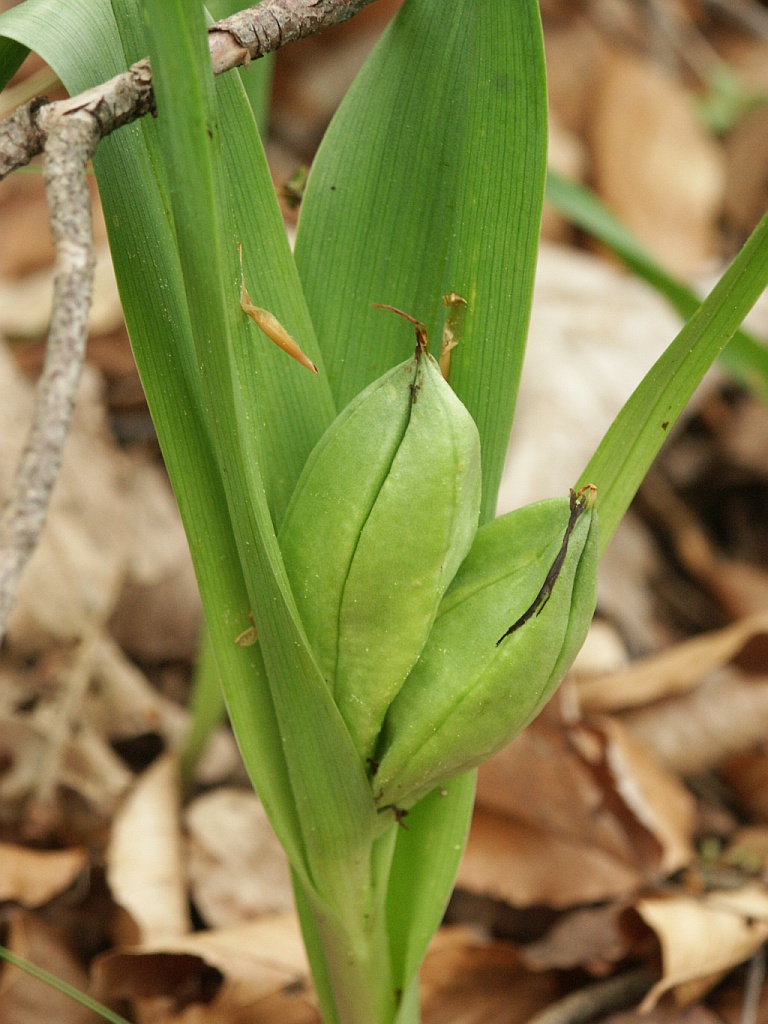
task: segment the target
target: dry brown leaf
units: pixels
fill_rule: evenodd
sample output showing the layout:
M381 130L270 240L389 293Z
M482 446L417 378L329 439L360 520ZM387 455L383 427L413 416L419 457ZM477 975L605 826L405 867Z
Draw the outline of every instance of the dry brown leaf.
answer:
M694 96L677 81L649 62L625 50L613 49L594 99L590 132L594 186L602 198L666 268L689 278L701 272L715 253L716 227L722 204L724 184L723 158L717 144L708 136L697 115Z
M294 905L287 859L268 821L261 802L253 792L222 787L195 799L186 810L185 823L188 836L188 871L193 900L204 921L211 927L222 928L249 921L261 915L288 911Z
M17 967L4 963L0 968L0 1018L3 1024L40 1024L45 1021L60 1024L99 1024L101 1018L69 997ZM88 980L86 972L76 960L59 934L31 914L16 914L11 917L9 931L4 944L13 952L54 975L81 991L88 992Z
M243 1000L242 987L232 986L225 980L212 1002L204 1005L194 1004L179 1012L160 1012L152 1015L151 1024L322 1024L319 1011L314 1003L314 996L312 990L298 983L289 985L284 989L259 998Z
M132 650L139 654L150 653L161 658L191 655L199 620L199 603L184 534L170 489L160 470L120 451L109 434L98 376L86 366L59 477L39 545L22 576L16 603L8 624L8 651L27 660L63 644L75 643L113 616L123 641L129 640L126 619L134 626L136 617L124 606L141 598L154 623L148 637L134 637ZM0 345L0 498L7 493L31 418L34 399L33 386L17 369L4 345ZM162 596L152 591L162 587Z
M28 908L40 907L71 886L88 865L88 855L86 850L78 848L46 851L31 849L7 843L0 843L0 902L11 901Z
M684 1008L680 1008L670 1004L664 1003L642 1013L636 1011L613 1014L604 1018L602 1024L722 1024L722 1018L707 1007L701 1004L697 1004Z
M598 581L598 605L600 612L616 624L629 650L637 656L665 649L673 640L669 627L659 620L653 583L665 569L665 557L647 525L630 509L619 523L617 529L600 562Z
M738 236L745 237L752 231L768 205L768 109L763 105L737 122L727 134L724 140L726 169L725 211L729 226ZM768 44L764 38L752 38L741 32L730 34L724 42L720 34L720 48L726 60L738 74L740 83L763 97L768 93Z
M45 818L55 819L57 801L62 787L67 787L102 814L111 814L133 776L113 750L110 742L150 732L159 734L172 744L180 738L187 714L152 687L148 681L109 638L97 631L69 650L40 660L32 670L0 671L0 748L9 768L0 776L0 797L9 805L27 801L26 826L30 821L30 808L34 804L39 833L46 835Z
M125 462L108 438L96 376L85 371L61 469L39 545L22 575L15 605L8 622L7 649L20 657L33 658L57 645L75 642L109 616L119 593L132 540L122 490ZM31 384L19 375L4 347L0 345L0 495L6 495L30 420L33 398Z
M498 942L484 942L463 928L441 930L426 957L421 974L421 999L424 1024L522 1024L556 997L557 981L553 975L531 973L524 970L515 947Z
M124 494L135 542L131 547L124 580L109 622L110 632L127 653L143 663L160 663L175 660L192 661L197 651L201 618L201 604L188 545L174 498L166 478L157 472L157 467L137 459L132 460Z
M537 723L479 770L478 803L467 852L459 874L460 887L522 906L538 903L561 908L635 893L648 875L672 873L692 859L693 801L680 783L659 766L654 757L631 737L620 724L606 719L584 726L558 730Z
M41 721L37 715L26 723L18 716L0 712L0 756L9 767L0 780L0 795L6 808L31 798L40 804L56 796L49 786L66 786L103 814L110 813L130 783L131 773L103 739L89 728L81 728L75 736L69 736L64 746L58 749L57 761L49 772L53 722ZM44 798L40 791L41 785L45 791Z
M539 905L566 908L586 903L622 898L637 891L643 884L643 874L635 865L621 861L594 845L558 835L529 824L511 820L480 807L475 810L466 851L457 878L457 887L520 907Z
M138 926L142 943L185 935L190 928L183 860L183 846L179 821L180 797L177 767L174 758L166 755L155 762L139 779L114 819L106 857L108 882L115 901L128 911Z
M591 255L545 243L539 251L528 345L508 457L497 508L502 512L542 498L567 494L630 393L679 330L679 319L651 288Z
M20 280L0 279L0 335L13 338L36 339L44 337L48 329L51 312L53 292L53 269L51 267L28 274ZM96 250L93 299L90 309L88 323L90 332L107 335L121 326L123 318L110 252L108 246L99 246Z
M604 74L609 51L608 46L589 18L579 15L547 23L544 38L547 67L547 84L550 107L567 132L578 138L583 138L593 114L594 95Z
M661 653L639 661L618 671L587 678L579 674L575 682L576 694L581 708L587 712L615 711L644 705L658 699L693 689L709 673L726 665L755 637L768 632L768 612L760 612L722 629L704 634L678 644Z
M730 793L747 819L755 822L768 823L768 750L764 745L756 749L736 754L728 758L719 769L720 774L728 784Z
M726 890L710 892L699 898L681 895L665 899L649 898L640 900L636 907L643 920L654 930L662 946L663 976L648 994L640 1009L652 1008L664 992L674 989L680 1001L698 997L725 973L751 956L768 938L768 894L761 886L749 885L738 891ZM681 993L681 986L694 986Z
M590 625L586 639L568 674L569 700L580 695L580 685L582 680L590 680L595 677L624 671L629 663L629 656L625 645L615 625L600 618L595 618Z
M728 757L762 742L768 733L768 677L746 676L732 668L725 668L691 692L648 707L631 710L621 715L621 722L645 745L653 751L668 769L681 774L695 774L719 765Z
M564 970L585 969L596 975L607 974L610 967L628 956L633 946L633 939L622 925L624 907L620 902L604 906L579 909L558 920L542 939L526 944L521 951L522 961L533 970L554 969Z
M667 539L680 563L690 575L712 595L729 618L738 619L763 612L768 608L768 572L758 565L725 556L718 552L698 519L661 473L651 470L646 477L640 493L643 503L663 524Z
M297 919L294 914L278 915L233 928L198 932L173 939L152 941L134 949L126 947L103 954L94 964L94 984L103 998L149 999L158 997L181 999L189 994L199 999L212 996L211 987L223 978L228 981L227 999L234 1005L245 1006L288 985L305 982L308 976L308 966Z

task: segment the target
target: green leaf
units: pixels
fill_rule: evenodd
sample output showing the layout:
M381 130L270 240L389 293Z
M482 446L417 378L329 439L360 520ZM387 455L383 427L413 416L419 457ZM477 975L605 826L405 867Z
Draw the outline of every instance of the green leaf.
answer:
M299 221L296 259L338 407L410 354L413 339L400 320L369 305L375 302L393 304L426 323L434 347L438 343L443 294L455 290L469 302L463 341L453 353L449 381L474 418L480 431L483 457L483 519L492 518L511 425L528 324L545 173L546 103L542 43L537 5L527 0L460 0L446 5L442 0L407 0L356 80L328 130L311 171Z
M221 133L201 10L195 19L195 4L181 0L146 0L160 141L169 178L173 216L198 360L202 373L206 417L209 422L268 677L300 823L305 838L303 862L296 864L321 896L332 893L334 900L352 899L366 875L365 849L378 825L366 776L328 689L313 660L290 591L267 502L265 481L261 469L264 453L252 425L264 414L259 391L246 371L254 366L252 341L240 307L236 256L226 236L228 202L233 198L232 179L224 174L218 142ZM294 376L303 372L298 366L290 367Z
M0 89L4 89L26 58L29 52L28 48L9 38L1 38L0 43Z
M701 300L690 288L665 271L630 231L604 206L596 195L584 187L550 171L547 180L547 198L573 223L587 231L610 248L618 256L640 277L662 294L685 320L690 318L699 307ZM744 386L763 401L768 403L768 349L744 329L736 331L720 357L722 365Z
M248 67L239 68L237 73L240 78L261 137L265 137L268 125L269 104L274 64L274 54L269 54L264 57L250 63ZM228 17L243 9L243 0L208 0L206 5L214 22Z
M768 283L768 219L766 215L708 297L651 369L622 409L581 476L578 487L592 482L598 489L597 504L601 522L600 547L604 550L667 435L708 369L731 338Z
M438 788L411 809L403 824L407 827L399 829L387 895L387 909L394 974L403 990L407 989L418 970L430 942L442 919L465 847L474 803L476 772L471 771Z

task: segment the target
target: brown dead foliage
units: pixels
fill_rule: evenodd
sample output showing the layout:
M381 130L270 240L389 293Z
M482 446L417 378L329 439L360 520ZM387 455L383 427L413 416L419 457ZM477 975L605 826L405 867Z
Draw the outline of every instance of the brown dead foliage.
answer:
M748 995L768 933L768 530L768 411L714 372L677 430L603 559L598 620L555 705L480 772L477 807L456 897L423 967L424 1024L521 1024L549 1009L549 1024L602 1016L613 1024L639 1024L637 990L599 985L646 977L643 1021L653 1024L761 1024L768 1019L768 994ZM99 261L89 355L74 431L42 544L24 580L0 666L0 888L5 945L144 1024L317 1024L319 1018L290 897L287 867L259 803L247 786L229 733L219 732L199 772L207 790L183 804L174 757L186 724L184 705L197 638L199 603L181 526L161 469L124 328L94 192ZM667 268L704 287L764 212L768 191L768 108L755 100L768 89L767 34L744 30L743 18L767 19L757 3L702 5L666 0L642 5L626 0L548 0L542 5L549 72L551 162L560 172L592 186ZM578 236L559 214L547 208L527 361L499 509L567 491L632 389L675 334L680 323L663 301ZM0 348L0 497L6 490L29 416L50 311L51 251L40 178L27 174L0 185L0 333L11 345ZM341 95L398 2L380 0L360 18L279 54L270 153L279 185L309 159ZM84 1022L96 1017L7 964L0 968L0 1023ZM749 101L717 135L699 114L720 58L730 62ZM766 309L754 328L768 334Z

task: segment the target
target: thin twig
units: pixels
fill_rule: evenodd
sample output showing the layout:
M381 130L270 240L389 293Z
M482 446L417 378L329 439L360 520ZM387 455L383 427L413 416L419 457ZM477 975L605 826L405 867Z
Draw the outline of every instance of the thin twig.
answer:
M749 963L744 993L740 1024L756 1024L759 1017L760 1002L766 975L766 949L763 944L753 955Z
M278 49L287 43L315 34L323 28L349 20L373 0L264 0L259 4L223 20L209 27L209 42L213 71L217 75L240 66L247 66L250 62ZM110 80L77 96L51 104L61 116L80 110L89 110L99 123L102 137L142 117L154 108L149 60L145 58ZM34 102L23 109L29 113L13 115L0 123L0 179L16 168L24 165L41 152L45 142L45 134L35 127ZM26 129L24 144L15 146L10 153L5 151L9 132L18 137L17 115Z
M75 97L53 103L35 98L0 123L0 179L43 152L46 191L55 250L54 301L43 372L39 382L33 421L0 522L0 640L1 644L20 576L39 539L60 466L82 371L93 282L94 258L86 167L101 138L155 109L149 62L146 58L113 79ZM213 71L220 74L280 48L284 44L351 18L373 0L266 0L215 25L208 31Z
M656 979L647 968L641 967L593 984L574 992L548 1007L529 1020L528 1024L586 1024L590 1021L633 1006L639 1003L653 985Z
M39 381L33 421L0 522L0 639L12 605L19 576L37 543L61 463L63 448L70 429L73 407L81 375L93 281L94 259L91 229L90 198L85 169L99 139L96 122L86 113L57 119L48 132L45 148L44 175L56 256L54 275L54 304L42 376Z

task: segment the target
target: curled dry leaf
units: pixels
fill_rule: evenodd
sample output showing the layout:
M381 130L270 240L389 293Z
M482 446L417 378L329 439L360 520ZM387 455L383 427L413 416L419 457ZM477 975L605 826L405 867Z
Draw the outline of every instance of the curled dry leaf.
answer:
M424 1024L522 1024L555 998L558 992L558 983L554 975L530 973L525 970L515 948L505 943L484 941L465 928L443 928L431 946L422 969L421 978L422 1011Z
M622 722L641 742L654 751L669 770L684 774L695 774L720 765L727 757L749 749L763 741L768 733L768 677L747 676L731 668L725 668L691 692L650 707L636 709L622 714Z
M662 523L668 541L681 565L691 577L711 595L728 618L737 619L764 611L768 604L768 573L760 566L723 555L716 548L697 518L660 472L652 470L647 475L640 492L644 506Z
M669 270L689 277L701 272L715 253L716 229L723 201L724 171L722 154L701 123L697 113L694 95L675 79L628 50L613 49L594 97L590 130L593 182L606 203Z
M536 904L564 907L626 896L638 890L649 876L669 874L692 859L693 802L684 788L618 723L602 720L591 725L560 729L535 725L479 770L478 803L466 855L459 874L460 887L521 906Z
M768 633L768 612L760 612L722 629L704 634L678 644L659 654L635 662L631 665L618 671L586 677L582 674L577 676L575 684L577 698L582 709L587 712L615 711L644 705L658 699L690 690L698 686L707 674L724 666L734 659L752 639Z
M521 951L523 962L533 970L555 969L566 970L585 968L595 975L607 974L611 966L626 958L633 948L633 938L621 923L625 908L621 902L603 906L580 909L568 914L557 921L542 939L526 944Z
M7 649L16 656L31 659L63 644L77 643L84 634L112 618L122 641L127 641L137 619L136 604L141 599L143 616L151 615L152 629L145 625L129 646L134 654L160 658L187 656L193 651L201 612L186 541L170 488L159 469L120 451L110 436L103 407L100 382L96 373L86 366L60 473L39 544L21 578L16 604L8 622ZM20 373L4 346L0 343L0 499L7 494L32 415L34 396L32 383Z
M148 999L161 997L179 999L182 993L194 992L200 998L211 998L210 985L216 977L227 981L227 1000L235 1005L246 1006L286 986L304 982L308 975L308 966L299 928L295 914L273 916L233 928L198 932L181 937L148 942L135 950L127 947L104 954L95 961L93 972L94 985L102 998Z
M31 909L43 905L70 887L88 865L88 853L80 848L47 851L31 849L7 843L0 843L0 901L16 903Z
M662 948L663 976L644 1000L641 1009L653 1007L662 994L673 989L680 995L682 986L690 986L682 992L683 997L696 998L718 981L722 975L751 956L768 938L768 894L761 886L749 885L738 891L727 890L710 892L698 898L680 895L664 899L652 898L640 900L636 906L637 912L656 934Z
M293 898L287 859L268 821L262 805L255 793L231 788L220 788L193 801L185 813L185 823L188 835L188 870L192 894L196 907L207 924L220 928L244 923L267 913L285 912L293 908Z
M0 1014L3 1024L39 1024L44 1021L60 1024L100 1024L101 1018L51 986L34 978L24 971L7 963L0 965ZM5 944L11 951L49 972L81 991L88 991L88 977L58 932L34 915L18 913L11 916Z
M55 805L62 787L68 787L99 813L110 815L133 777L111 746L112 741L155 732L172 744L181 737L187 713L156 691L141 672L129 662L110 638L96 631L68 651L40 660L33 670L0 670L0 752L8 766L0 778L0 797L8 804L30 799L45 816L55 815Z
M165 938L175 938L188 932L190 928L183 860L183 846L179 822L180 794L176 763L172 757L164 756L154 763L139 779L114 819L107 854L107 879L115 901L128 911L138 926L142 944Z

